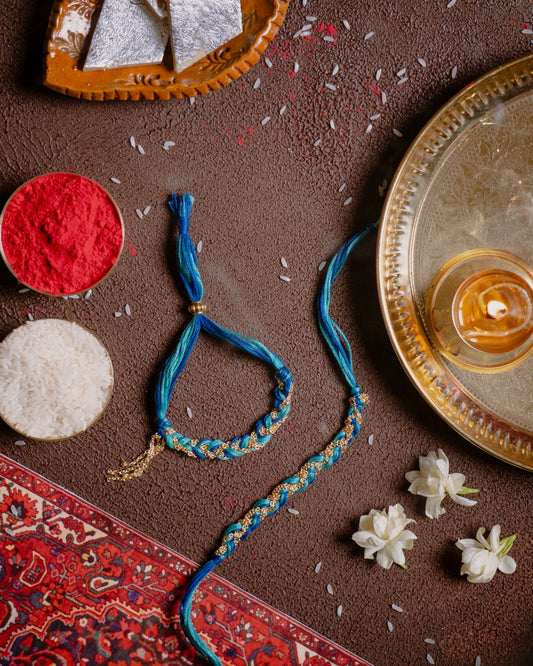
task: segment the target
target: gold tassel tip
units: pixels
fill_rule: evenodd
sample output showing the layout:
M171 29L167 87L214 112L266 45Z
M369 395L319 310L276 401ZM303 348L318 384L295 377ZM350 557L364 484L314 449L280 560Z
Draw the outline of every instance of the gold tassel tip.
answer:
M150 463L153 458L165 448L165 441L159 435L155 434L151 438L147 449L131 462L123 462L120 469L116 470L108 470L106 474L107 481L126 481L141 476Z

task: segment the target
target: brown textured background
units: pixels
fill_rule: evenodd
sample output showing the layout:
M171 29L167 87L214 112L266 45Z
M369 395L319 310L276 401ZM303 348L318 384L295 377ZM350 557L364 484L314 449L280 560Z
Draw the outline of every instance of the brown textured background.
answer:
M377 218L382 205L377 186L391 175L418 130L455 92L486 71L532 50L531 37L520 32L533 17L531 3L517 0L459 1L449 9L446 0L359 0L292 1L284 24L267 53L274 66L269 70L262 60L238 81L191 104L186 100L125 103L85 103L50 92L41 86L41 54L51 0L0 1L0 77L3 95L0 125L0 195L3 201L24 181L46 171L71 170L97 180L109 190L124 213L127 242L117 269L86 301L56 299L21 293L5 268L0 269L0 334L4 335L28 317L58 316L81 322L97 333L112 355L117 380L113 400L101 421L87 433L69 441L15 446L16 434L0 425L0 450L198 562L204 561L217 545L224 528L328 441L344 420L346 390L317 333L314 305L319 279L317 268L350 234ZM374 274L374 241L370 239L351 261L334 287L333 311L354 349L357 380L371 396L361 435L343 458L289 505L300 511L296 517L283 510L238 548L218 573L378 665L425 663L429 651L438 664L472 664L479 654L483 665L526 664L533 658L532 476L481 453L444 424L410 385L392 351L380 316ZM157 457L143 478L124 484L106 484L104 470L140 453L153 429L152 395L155 377L187 317L183 292L175 280L173 223L164 203L173 189L192 192L196 199L191 226L192 239L204 241L200 262L210 315L222 324L259 339L281 356L294 373L295 393L290 420L263 452L225 463L192 460L167 450ZM272 377L264 366L202 337L175 389L170 414L172 423L186 434L228 437L245 432L269 408ZM400 501L417 520L415 549L407 555L408 569L385 571L365 560L350 539L361 514ZM438 522L425 519L421 503L407 493L403 474L416 466L418 456L440 446L449 454L452 470L465 472L468 485L481 489L476 507L466 509L447 501L448 512ZM496 575L491 584L474 586L459 578L460 555L452 542L499 521L504 535L519 533L512 552L519 566L513 576ZM308 14L338 28L336 42L291 39ZM371 87L379 67L389 102L383 106ZM408 67L409 82L397 87L396 71ZM363 133L370 115L381 112L370 135ZM147 152L144 156L129 147L132 134ZM128 302L132 316L114 317ZM134 211L153 206L143 221ZM429 650L422 639L428 636L438 641ZM338 85L336 92L323 88L327 80ZM167 152L161 147L168 139L177 144ZM402 140L392 135L393 126L404 132ZM390 609L392 602L404 608L402 615ZM335 79L329 75L337 62L341 68ZM295 60L301 65L297 75L290 76ZM293 278L289 284L278 279L282 272ZM313 574L316 562L323 561L320 575Z

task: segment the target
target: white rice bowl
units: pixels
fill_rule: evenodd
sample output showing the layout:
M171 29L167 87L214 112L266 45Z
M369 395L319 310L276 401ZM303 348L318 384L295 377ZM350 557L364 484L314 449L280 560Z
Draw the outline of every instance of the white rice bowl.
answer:
M35 321L29 321L11 332L0 345L0 415L6 423L18 432L30 438L43 439L63 439L83 432L96 420L106 407L113 389L113 372L111 360L105 348L91 332L76 323L58 319L42 319Z

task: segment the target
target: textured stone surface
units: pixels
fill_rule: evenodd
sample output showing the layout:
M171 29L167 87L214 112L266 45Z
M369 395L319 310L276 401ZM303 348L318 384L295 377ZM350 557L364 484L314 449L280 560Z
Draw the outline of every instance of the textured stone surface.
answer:
M126 228L126 247L117 267L88 300L59 300L21 293L6 269L0 268L0 334L5 334L32 315L65 317L85 325L98 335L114 359L115 394L102 419L85 435L59 443L29 442L24 448L13 444L19 437L1 424L0 449L5 453L199 562L215 549L224 528L328 441L344 420L346 390L318 336L314 305L319 279L318 267L350 234L377 218L382 204L377 188L391 176L416 133L450 96L488 70L531 50L531 36L521 32L532 17L529 3L505 0L483 3L461 0L449 9L445 0L338 3L330 0L291 3L283 27L262 60L239 80L191 104L185 101L90 104L58 95L41 87L41 52L51 1L28 0L23 3L1 3L0 77L3 93L0 133L0 196L4 201L23 181L46 171L71 170L94 179L107 188L123 211ZM334 289L332 310L353 346L357 378L371 397L361 434L350 451L291 504L300 515L283 511L243 542L219 573L378 665L424 663L428 651L439 665L473 664L479 654L483 665L528 664L532 655L532 476L498 461L474 448L448 427L417 394L397 362L382 323L375 284L374 243L370 239L350 261ZM294 373L295 395L289 422L262 452L224 463L192 460L167 450L158 456L143 477L126 484L106 484L104 471L141 452L152 430L152 396L156 375L187 317L185 299L174 270L174 225L164 202L173 190L193 192L196 202L190 227L194 241L204 241L199 258L209 315L233 329L258 338L282 357ZM269 408L272 379L266 367L202 337L174 391L170 416L176 427L189 434L228 437L245 432ZM350 539L361 514L400 501L414 518L418 541L408 557L408 570L382 570L365 561ZM468 485L482 489L477 506L467 509L447 502L448 512L437 522L424 518L420 502L407 494L403 474L416 465L417 456L440 446L449 454L452 470L465 472ZM500 522L504 534L519 533L512 553L519 565L514 576L498 575L490 585L473 586L458 577L460 557L452 542ZM312 39L291 38L314 15ZM383 69L378 90L388 93L385 106L376 92L376 70ZM406 66L409 80L398 87L396 73ZM369 134L364 133L370 117L379 113ZM135 214L150 204L151 210L142 220ZM146 153L130 146L131 135ZM423 638L434 638L437 645L428 647Z

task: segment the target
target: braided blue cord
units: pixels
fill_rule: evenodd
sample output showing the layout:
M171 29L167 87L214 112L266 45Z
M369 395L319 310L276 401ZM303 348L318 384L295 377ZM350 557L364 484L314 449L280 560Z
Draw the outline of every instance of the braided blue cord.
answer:
M339 459L342 453L351 443L360 430L360 419L365 401L361 395L361 390L355 379L350 346L345 335L332 319L329 312L331 289L333 281L342 269L352 249L374 229L379 225L378 221L346 242L330 263L318 299L318 312L319 326L326 343L337 361L351 390L351 401L344 429L337 434L323 452L313 456L303 465L298 474L290 477L277 486L268 498L264 498L256 502L241 521L231 525L225 530L220 548L216 551L216 555L198 570L191 580L181 601L179 610L182 627L194 648L214 666L222 666L222 662L200 637L196 631L192 622L191 611L194 594L201 583L217 565L229 556L239 541L246 538L259 526L262 519L273 515L285 505L290 495L304 490L316 479L316 473L328 468Z

